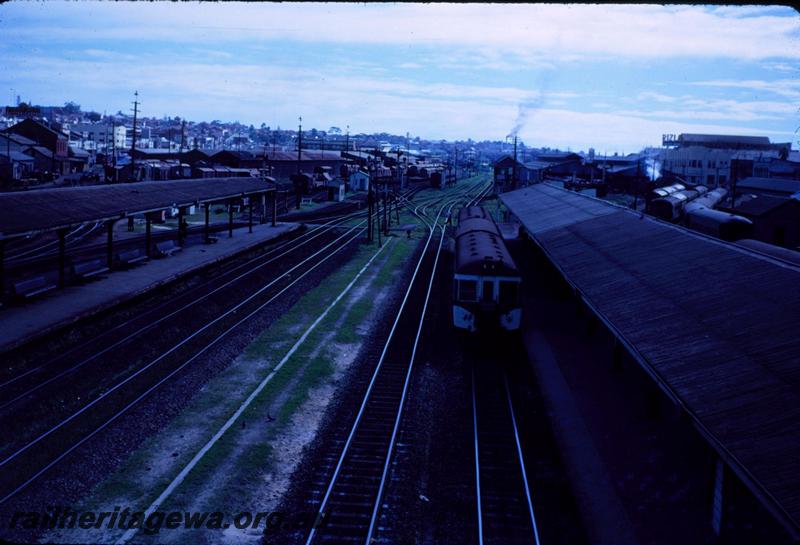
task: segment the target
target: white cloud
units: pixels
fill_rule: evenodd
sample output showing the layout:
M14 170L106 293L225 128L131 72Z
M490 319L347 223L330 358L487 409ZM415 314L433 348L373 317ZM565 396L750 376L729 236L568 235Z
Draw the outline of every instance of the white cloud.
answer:
M663 95L658 93L642 92L637 95L636 99L641 102L655 101L664 104L668 104L671 109L627 109L617 112L626 115L640 116L651 119L673 120L677 119L700 120L735 121L783 120L797 114L797 107L788 101L752 100L746 101L726 98L722 99L697 97L689 95L675 96Z
M768 69L780 72L787 73L793 73L800 72L800 67L788 63L782 62L766 62L763 66Z
M134 89L140 90L145 115L178 115L192 119L220 119L288 126L301 114L314 127L350 125L353 131L411 131L430 138L502 138L522 116L527 123L520 134L534 144L583 146L607 144L628 149L659 142L662 132L734 132L785 135L767 130L793 124L800 83L787 77L800 58L800 21L782 8L759 8L642 5L638 6L467 4L318 4L21 2L0 4L0 52L0 85L39 92L30 98L42 104L74 100L88 108L127 110ZM784 73L783 79L767 81L739 72L691 83L698 96L666 94L677 82L659 82L658 69L679 57L691 58L697 74L717 58L759 60L760 67ZM613 62L613 76L588 68L585 74L563 63L599 59ZM614 83L626 67L656 69L638 81ZM756 64L721 62L719 66L752 69ZM414 54L397 57L406 48ZM387 50L372 45L395 46Z
M629 151L659 143L662 133L698 132L760 134L773 133L728 123L748 120L747 114L731 117L736 111L784 114L788 106L774 102L698 101L684 107L681 100L671 105L675 111L614 110L612 105L604 103L605 111L590 113L577 111L584 94L568 91L545 93L516 88L442 84L423 84L401 79L386 79L363 76L356 78L338 74L335 66L326 70L219 63L181 65L179 75L171 62L129 62L114 60L103 66L91 61L76 61L60 74L58 88L48 90L54 95L31 98L57 104L66 95L87 108L127 110L133 89L139 88L143 114L148 116L177 115L197 120L217 118L258 125L263 121L272 126L295 126L297 115L302 115L308 126L325 127L350 125L352 133L380 131L417 134L430 138L502 139L518 119L519 103L532 105L526 112L526 122L520 133L527 144L580 148L605 147L610 151ZM44 58L30 58L25 61L26 76L35 80L48 77L60 69L60 60ZM115 70L126 75L126 79L98 77L87 79L81 74L95 68L100 75ZM116 97L116 104L92 104L85 99L86 93ZM720 114L698 115L688 110L703 108ZM703 124L714 119L718 124Z
M735 88L758 92L767 92L794 99L800 98L800 80L792 79L787 79L767 81L761 80L735 80L725 79L723 80L713 80L692 82L691 84L696 86L713 87Z
M295 40L338 43L458 45L476 50L514 53L533 62L545 62L549 56L562 59L591 57L656 58L669 57L759 59L773 57L800 58L800 17L790 9L766 9L742 7L710 8L699 6L619 5L473 4L351 4L283 3L100 3L87 1L74 3L9 3L0 7L6 39L77 39L89 34L96 40L114 39L221 42L263 40Z
M674 97L654 92L643 92L638 94L637 99L641 101L648 100L653 100L657 102L668 103L672 103L678 100Z
M789 141L793 134L779 131L757 130L743 125L714 124L651 119L636 115L616 112L604 113L587 113L558 109L544 109L537 112L537 121L528 124L521 134L527 145L535 146L550 143L564 147L571 145L572 149L594 147L600 152L633 151L649 145L660 145L662 134L696 133L719 134L764 135L770 136L775 141Z

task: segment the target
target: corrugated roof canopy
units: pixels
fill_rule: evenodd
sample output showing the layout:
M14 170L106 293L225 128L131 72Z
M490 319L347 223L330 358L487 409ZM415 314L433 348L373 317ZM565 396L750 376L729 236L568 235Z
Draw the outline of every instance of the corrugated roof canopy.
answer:
M800 529L800 339L794 326L800 322L800 268L784 265L741 247L706 237L586 196L543 184L500 195L502 200L594 310L633 351L642 366L685 408L710 443L772 511L797 534Z
M751 177L741 180L737 184L737 190L745 191L749 189L758 190L762 190L780 192L790 194L800 191L800 180L792 180L776 178L768 178Z
M713 142L724 143L747 144L754 144L767 145L771 143L768 137L758 136L727 135L699 134L686 133L679 135L679 141L687 143L691 142L704 143L709 143Z
M0 194L0 238L33 232L51 230L92 221L108 220L167 208L173 206L188 206L196 203L211 202L246 195L274 191L274 184L260 179L239 177L155 182L151 181L145 182L12 192Z
M305 150L301 152L301 161L345 161L340 152L328 150ZM266 155L268 161L276 162L285 161L287 162L298 161L297 151L286 151L278 150L273 152L270 148L267 148ZM263 155L262 151L257 151L259 159Z

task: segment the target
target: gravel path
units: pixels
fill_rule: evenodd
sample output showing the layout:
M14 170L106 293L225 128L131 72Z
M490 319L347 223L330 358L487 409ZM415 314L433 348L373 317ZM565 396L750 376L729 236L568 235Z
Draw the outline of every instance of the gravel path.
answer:
M33 541L41 532L36 530L9 529L9 517L16 511L45 511L49 506L72 505L88 494L93 487L114 470L147 438L155 434L180 413L192 397L213 377L227 368L252 340L292 306L300 297L350 258L358 246L352 244L345 250L339 252L292 288L281 298L200 357L174 380L157 390L140 404L113 423L110 427L87 442L19 495L3 505L0 514L0 537L23 542Z

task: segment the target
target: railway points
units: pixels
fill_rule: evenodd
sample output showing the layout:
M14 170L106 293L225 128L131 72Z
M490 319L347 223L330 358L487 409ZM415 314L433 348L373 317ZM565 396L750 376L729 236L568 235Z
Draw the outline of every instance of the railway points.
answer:
M36 10L16 1L0 4L5 100L0 100L0 544L205 545L800 545L800 167L798 13L784 6L598 6L407 4L372 7L278 3L148 3L132 11L122 3L61 6L58 0Z
M408 240L408 244L415 244L415 242L414 240L410 240L409 242ZM170 260L174 259L178 259L178 256L169 258ZM104 425L100 427L102 428L98 428L98 432L106 426ZM5 465L11 459L6 459L4 462ZM68 449L68 451L64 453L66 454L64 455L69 454L70 451ZM345 218L342 218L346 221L347 220L346 216ZM348 228L352 231L352 227ZM351 221L350 225L354 224ZM404 236L404 240L406 240L405 238ZM8 453L8 451L5 452ZM146 391L145 394L146 396ZM43 468L46 469L48 468ZM24 482L23 484L25 484ZM299 281L299 278L298 279ZM60 460L60 457L59 458Z
M133 529L38 532L39 539L178 544L220 538L226 543L263 539L277 543L457 542L462 543L634 543L645 534L631 519L631 491L618 492L620 477L604 458L609 448L598 441L598 419L583 416L585 433L564 438L568 410L553 400L572 399L577 423L590 395L562 366L585 343L546 339L552 352L531 350L531 327L540 327L542 318L527 318L558 284L561 272L532 276L528 252L514 273L523 293L522 322L508 332L453 329L454 255L450 237L457 232L456 211L489 198L482 213L494 218L492 253L505 241L515 262L527 241L515 225L500 221L510 203L492 196L484 177L477 177L454 187L436 190L418 188L400 195L385 232L376 210L375 227L382 230L381 246L366 241L366 211L357 205L321 207L301 212L299 225L279 224L277 239L248 242L275 228L258 224L214 245L157 243L165 257L6 311L28 310L116 279L121 289L133 287L125 278L146 277L159 266L174 271L194 251L193 265L173 283L180 286L170 297L168 285L132 299L130 313L104 323L105 311L83 320L98 323L96 338L62 339L61 352L49 361L35 361L45 348L0 377L0 423L15 433L0 449L4 509L35 506L55 489L77 507L96 512L126 501L146 516L163 512L243 511L316 514L321 526L293 526L149 533ZM578 221L606 221L620 209L588 198L574 208L564 202L536 215L537 225L569 230ZM544 375L546 362L564 371L560 387ZM22 425L17 418L24 413L33 421ZM693 524L705 522L694 513Z

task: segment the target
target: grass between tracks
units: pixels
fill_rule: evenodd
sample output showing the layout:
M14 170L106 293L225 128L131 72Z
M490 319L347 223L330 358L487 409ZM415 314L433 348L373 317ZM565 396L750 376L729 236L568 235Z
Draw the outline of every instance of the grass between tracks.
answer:
M403 232L394 232L389 245L349 293L316 328L239 419L208 452L161 508L162 511L181 510L237 512L250 509L258 512L281 492L280 486L270 488L285 461L288 443L311 440L315 427L302 420L314 410L319 392L332 391L341 361L354 358L362 340L369 334L379 295L396 288L397 275L411 256L418 242L427 236L427 227L417 226L410 241ZM160 494L206 442L224 423L256 386L274 367L319 314L334 300L371 256L376 247L364 245L344 265L307 293L287 312L260 335L229 368L210 380L170 424L148 440L135 452L78 507L84 510L112 510L115 505L143 510ZM137 540L161 542L180 540L181 532L164 532L154 537L137 535ZM453 188L424 190L418 194L425 198L456 195L462 185ZM401 210L399 225L420 223L409 211Z
M354 357L361 342L369 333L379 295L390 288L422 237L424 230L418 229L413 239L393 235L382 253L348 293L316 328L239 419L208 452L161 508L165 511L183 509L236 512L248 509L259 510L261 490L266 477L280 461L275 453L276 444L292 433L296 417L309 402L314 392L335 380L337 366L345 353ZM154 500L283 357L300 336L347 285L373 254L377 245L364 245L340 268L307 293L257 338L231 366L208 382L168 426L147 440L80 505L80 509L111 510L117 505L143 510ZM160 542L179 537L180 532L163 532L151 539ZM151 540L148 536L140 535L136 539Z

